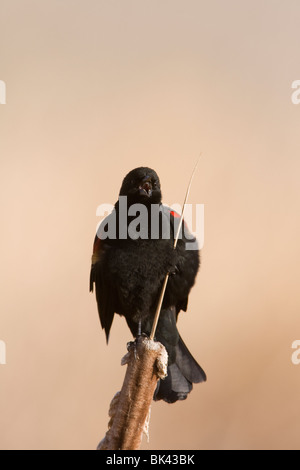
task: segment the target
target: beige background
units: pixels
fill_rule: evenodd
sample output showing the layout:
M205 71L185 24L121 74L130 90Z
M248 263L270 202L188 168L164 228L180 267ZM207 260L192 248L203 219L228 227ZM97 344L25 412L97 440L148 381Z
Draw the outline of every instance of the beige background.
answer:
M229 0L225 1L178 0L1 0L0 29L0 79L7 83L7 105L0 105L1 221L1 258L0 337L7 346L7 365L0 365L0 449L94 449L106 431L108 403L121 384L125 370L119 364L130 336L123 318L115 319L108 348L98 320L95 299L88 292L90 257L97 219L96 207L103 202L114 203L124 174L136 166L147 165L156 169L162 181L165 202L182 202L189 176L200 150L203 154L190 196L190 203L205 203L205 241L202 253L202 267L190 298L189 311L180 315L179 328L186 342L208 374L208 383L195 388L187 401L173 405L153 404L149 444L144 440L143 449L259 449L300 448L300 366L291 364L292 342L300 337L299 234L300 106L291 104L292 82L300 78L299 51L300 32L299 25L300 5L298 0Z

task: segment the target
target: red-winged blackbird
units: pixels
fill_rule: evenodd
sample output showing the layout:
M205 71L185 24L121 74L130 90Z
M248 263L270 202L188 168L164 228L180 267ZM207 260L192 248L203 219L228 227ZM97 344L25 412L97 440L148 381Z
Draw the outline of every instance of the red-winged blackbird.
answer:
M206 381L206 375L187 349L179 334L176 324L179 310L186 311L190 289L194 284L200 261L198 250L186 250L186 243L193 241L185 224L175 251L173 247L179 215L160 202L162 198L159 178L155 171L144 166L133 170L124 178L118 199L112 213L104 219L98 230L94 243L90 281L90 290L93 291L93 283L96 288L96 296L100 320L108 341L110 330L115 312L124 316L134 337L142 332L149 336L162 287L166 274L170 273L169 279L156 332L155 339L166 347L168 354L168 375L164 380L160 380L154 395L155 400L162 399L169 403L185 399L195 383Z

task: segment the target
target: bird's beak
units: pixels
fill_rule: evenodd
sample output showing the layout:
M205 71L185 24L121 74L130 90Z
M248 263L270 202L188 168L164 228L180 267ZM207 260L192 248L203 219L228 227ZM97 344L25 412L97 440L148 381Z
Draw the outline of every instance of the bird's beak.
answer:
M152 186L151 177L147 176L145 176L141 182L140 186L139 187L139 194L143 196L151 197L152 193Z

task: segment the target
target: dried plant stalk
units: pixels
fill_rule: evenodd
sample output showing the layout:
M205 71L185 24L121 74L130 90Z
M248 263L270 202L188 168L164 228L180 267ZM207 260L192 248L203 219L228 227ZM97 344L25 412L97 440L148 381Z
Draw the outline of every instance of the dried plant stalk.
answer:
M165 293L170 273L167 273L165 277L160 296L155 314L151 332L150 335L150 339L152 340L154 339L157 326ZM199 158L193 170L184 200L182 212L177 230L174 241L174 250L176 249L183 220L186 205L189 195L192 183L199 161L201 154L200 154Z
M135 342L130 344L127 355L122 359L122 364L127 364L127 369L123 384L121 391L116 394L111 403L109 413L110 417L109 428L104 439L99 443L98 450L137 450L140 448L143 432L147 426L151 403L158 379L163 379L166 375L168 358L166 350L162 344L155 342L144 336L139 336Z

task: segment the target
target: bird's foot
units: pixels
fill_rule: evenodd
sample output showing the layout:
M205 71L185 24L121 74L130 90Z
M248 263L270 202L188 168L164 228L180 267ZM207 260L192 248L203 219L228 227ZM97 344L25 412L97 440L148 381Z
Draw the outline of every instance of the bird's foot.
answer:
M137 348L138 342L141 337L146 337L148 336L144 333L138 334L134 341L128 342L127 344L127 348L128 352L134 351L133 352L135 360L139 359L138 353L137 352Z
M136 360L139 358L137 353L137 349L138 337L133 341L131 341L127 343L127 349L129 353L132 352L133 352L134 358Z

